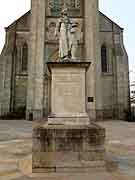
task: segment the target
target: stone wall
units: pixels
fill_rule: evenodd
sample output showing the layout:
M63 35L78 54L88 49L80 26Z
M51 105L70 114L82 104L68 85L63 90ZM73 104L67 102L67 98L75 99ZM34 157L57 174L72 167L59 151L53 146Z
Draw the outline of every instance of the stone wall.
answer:
M117 71L118 81L117 79L118 87L118 99L119 119L123 119L130 110L130 101L129 96L130 92L129 83L129 72L128 57L125 48L123 44L123 35L122 32L119 36L119 38L120 50L118 51L117 52ZM116 38L116 47L118 46L118 42ZM119 51L121 50L121 52ZM117 36L116 37L117 39Z
M107 69L108 69L106 73L102 73L102 85L100 90L102 91L102 105L103 119L124 119L125 117L125 110L129 111L129 79L128 70L128 59L126 51L124 47L123 38L123 29L121 28L104 15L101 12L100 19L100 48L103 44L106 46L107 50Z
M1 68L0 75L0 115L5 115L10 112L12 112L23 106L23 107L26 106L26 95L27 83L27 79L25 75L27 76L27 73L24 74L21 70L21 49L24 42L28 42L29 44L29 34L28 36L29 30L30 18L29 13L26 13L26 14L13 23L8 27L6 29L6 40L2 52L0 56L0 70Z
M95 102L88 102L87 109L90 116L96 114L96 120L107 119L123 119L125 114L124 111L128 111L129 107L129 82L128 57L126 51L124 47L123 38L123 29L121 28L103 14L99 12L99 39L97 45L100 49L103 43L107 46L108 73L101 73L101 66L100 51L97 51L98 57L93 57L89 56L90 61L93 59L90 72L88 72L87 95L86 99L91 98ZM32 74L31 68L34 68L32 62L29 61L29 71L31 75L29 77L29 85L28 84L28 72L21 72L21 55L22 47L25 42L30 45L32 39L29 39L30 27L30 18L31 16L30 11L6 28L6 41L2 52L0 56L0 113L4 112L8 112L11 110L26 106L26 101L28 111L30 111L34 108L33 103L34 99L32 100L34 96L33 92L34 88L31 83L33 83L34 70ZM42 74L43 90L41 101L42 105L43 115L47 117L50 107L49 102L50 100L49 95L50 88L49 90L50 80L45 61L41 63L44 73ZM46 60L52 57L57 59L58 54L54 51L58 49L58 43L50 41L51 43L46 42L46 48L43 52L46 58ZM28 92L28 96L26 95L27 87L28 86L32 89ZM79 48L82 50L80 55L83 57L82 43ZM88 34L89 38L92 38L92 34ZM46 32L46 36L49 37L49 32ZM49 19L47 22L49 23L53 19ZM93 23L94 28L97 28L94 22ZM91 54L94 52L91 48L90 52ZM96 94L94 94L94 88L96 88ZM13 53L16 47L16 54ZM15 67L13 64L14 60L16 65ZM40 72L38 68L36 73ZM96 81L93 81L93 78L96 78ZM29 57L32 55L29 53ZM38 79L35 81L39 82Z
M0 96L1 111L1 115L6 114L10 111L11 103L12 99L11 98L12 82L13 78L12 74L13 75L12 71L13 67L13 63L14 55L13 46L15 38L15 32L14 28L11 28L11 30L9 33L6 28L6 41L0 57L0 59L1 65L0 63L1 69L1 77L0 90L1 90L0 94L1 98Z

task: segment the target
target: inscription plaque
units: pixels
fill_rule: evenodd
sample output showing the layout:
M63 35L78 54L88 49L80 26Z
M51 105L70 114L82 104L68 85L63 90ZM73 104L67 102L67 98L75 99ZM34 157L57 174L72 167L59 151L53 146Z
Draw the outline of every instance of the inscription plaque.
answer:
M55 71L52 70L53 74L52 75L52 113L56 114L57 113L64 113L68 114L75 113L85 113L85 70L80 68L74 70L70 68L68 68L64 70L61 68L55 68Z

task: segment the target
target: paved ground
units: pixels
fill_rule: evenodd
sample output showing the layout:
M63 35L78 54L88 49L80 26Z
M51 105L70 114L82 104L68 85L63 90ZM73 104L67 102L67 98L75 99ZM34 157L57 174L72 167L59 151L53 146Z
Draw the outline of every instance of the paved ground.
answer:
M81 175L70 175L63 174L58 175L58 179L53 173L51 176L42 174L41 176L31 174L31 152L32 142L31 138L32 132L32 122L24 121L2 121L1 119L0 124L0 180L55 180L61 180L65 177L66 180L72 180L74 176L76 176L77 180L87 179L92 180L135 180L135 123L131 123L120 121L113 121L98 123L99 124L106 128L106 132L107 136L106 139L106 143L107 157L106 158L108 171L104 172L91 172L91 175L85 174L85 176L80 174Z

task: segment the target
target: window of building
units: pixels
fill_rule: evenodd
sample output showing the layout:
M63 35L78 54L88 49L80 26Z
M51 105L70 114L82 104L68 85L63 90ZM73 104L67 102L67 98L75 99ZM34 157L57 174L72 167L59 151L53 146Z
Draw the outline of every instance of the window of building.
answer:
M59 16L61 12L60 10L62 2L64 1L62 0L49 0L49 8L52 16Z
M81 8L81 0L48 0L49 9L48 10L48 15L51 16L49 15L54 16L61 16L61 11L65 6L68 7L70 16L74 15L74 11L73 13L74 10L79 10L78 13L77 17L79 15L80 17L81 10L80 12Z
M28 63L28 47L26 43L25 43L22 48L22 71L27 71Z
M74 8L80 8L80 0L71 0L71 7Z
M102 45L101 50L101 62L102 68L102 72L107 72L107 49L105 45Z
M53 9L55 10L59 10L60 8L60 0L54 0L53 4L54 2Z

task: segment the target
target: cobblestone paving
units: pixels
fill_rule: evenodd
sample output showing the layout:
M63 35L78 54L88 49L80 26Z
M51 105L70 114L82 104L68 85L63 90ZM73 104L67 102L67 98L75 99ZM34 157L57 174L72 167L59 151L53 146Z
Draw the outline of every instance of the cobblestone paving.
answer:
M85 174L85 176L68 174L69 175L58 175L58 177L54 177L53 175L43 175L38 176L31 173L32 169L31 168L31 154L32 142L31 138L32 132L32 122L24 121L2 121L1 119L0 124L0 180L63 180L63 177L65 176L67 180L72 180L72 177L75 176L77 180L87 179L92 180L135 180L135 123L130 123L121 121L117 121L101 122L99 124L106 128L106 145L107 155L106 159L107 163L107 168L108 172L93 172L89 175Z
M98 123L101 125L105 127L106 129L106 143L107 157L108 161L109 159L116 162L118 166L117 172L113 172L113 174L115 177L119 177L120 180L135 180L135 123L132 123L120 121L109 121L111 122L106 122Z

